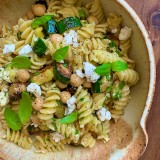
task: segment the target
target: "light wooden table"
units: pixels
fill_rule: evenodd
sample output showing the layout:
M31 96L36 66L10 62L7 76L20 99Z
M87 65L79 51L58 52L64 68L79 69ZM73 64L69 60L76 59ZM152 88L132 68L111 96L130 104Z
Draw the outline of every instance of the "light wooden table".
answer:
M156 90L152 106L147 123L147 130L149 137L149 143L146 151L142 157L141 156L140 160L160 160L160 0L126 0L132 7L137 13L140 17L145 25L150 35L156 58L157 68L157 79ZM156 14L156 19L155 17Z

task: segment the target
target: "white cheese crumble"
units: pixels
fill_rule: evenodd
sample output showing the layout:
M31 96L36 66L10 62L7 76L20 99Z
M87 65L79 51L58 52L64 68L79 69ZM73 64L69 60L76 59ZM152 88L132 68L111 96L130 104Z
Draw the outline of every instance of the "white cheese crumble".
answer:
M28 44L26 45L19 51L19 55L21 55L25 56L30 57L30 53L33 51L31 46Z
M51 133L51 135L53 139L55 142L59 142L59 141L64 139L65 137L57 132L53 133Z
M111 34L112 32L113 34L117 32L118 30L119 29L115 28L111 30Z
M65 109L65 115L67 115L73 112L76 107L75 102L76 104L76 99L73 95L68 101L67 99L67 103L66 101L68 108Z
M0 94L0 106L4 106L8 104L9 100L9 94L6 92L1 91Z
M126 39L130 38L132 31L132 29L128 27L125 27L121 29L119 36L119 40L128 40Z
M62 61L58 62L63 64L64 62L64 60L60 60Z
M85 76L84 72L83 74L81 70L76 70L76 74L81 78L84 78Z
M7 44L4 46L3 53L3 54L12 53L15 51L15 44Z
M97 113L96 113L100 121L110 120L111 118L111 113L110 112L105 109L107 108L102 108L98 110Z
M95 66L88 62L83 62L84 67L85 75L91 82L95 83L100 77L97 73L94 72L96 68Z
M65 33L64 36L63 42L67 45L73 44L74 47L78 47L79 46L78 41L78 33L73 30L70 30L69 33Z
M11 72L7 71L4 70L2 74L3 80L9 83L11 83L11 80L9 75L10 73Z
M41 88L38 84L34 83L32 83L28 85L27 88L27 92L33 93L36 97L40 97L42 93Z

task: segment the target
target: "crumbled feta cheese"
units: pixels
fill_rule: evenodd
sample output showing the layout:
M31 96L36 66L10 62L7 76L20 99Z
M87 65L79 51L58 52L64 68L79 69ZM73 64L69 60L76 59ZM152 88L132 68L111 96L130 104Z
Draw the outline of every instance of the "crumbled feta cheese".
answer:
M112 32L113 34L117 32L118 31L117 28L115 28L111 30L111 34Z
M53 133L51 133L51 135L53 139L55 142L59 142L59 141L64 139L65 137L57 132Z
M76 107L75 102L76 104L76 99L73 95L68 101L67 99L67 103L66 101L68 108L65 109L65 115L67 115L73 112Z
M9 100L9 94L6 92L1 91L0 94L0 106L4 106L8 104Z
M85 62L83 63L84 65L85 76L92 82L94 83L101 77L96 73L93 71L97 68L95 66L88 62Z
M35 83L32 83L28 85L27 88L27 92L33 93L36 97L40 97L42 92L40 86L39 85Z
M121 29L119 36L119 40L128 40L126 39L130 38L132 31L132 29L128 27L125 27Z
M67 45L73 44L74 47L78 47L79 46L78 41L78 33L73 30L70 30L69 33L65 33L64 36L63 42Z
M85 73L84 75L81 70L76 70L76 74L81 78L84 78L85 77Z
M97 115L100 121L110 120L111 118L111 113L110 112L105 109L107 108L102 108L97 111Z
M5 71L5 69L2 74L4 74L2 76L4 81L9 82L7 83L11 83L10 76L9 77L10 72L9 71Z
M62 60L58 63L64 63L64 60Z
M19 55L21 55L29 57L32 55L30 53L33 51L31 46L29 44L25 45L19 52Z
M40 125L32 123L31 122L31 126L34 126L36 128Z
M15 44L7 44L4 46L3 53L3 54L12 53L15 51Z

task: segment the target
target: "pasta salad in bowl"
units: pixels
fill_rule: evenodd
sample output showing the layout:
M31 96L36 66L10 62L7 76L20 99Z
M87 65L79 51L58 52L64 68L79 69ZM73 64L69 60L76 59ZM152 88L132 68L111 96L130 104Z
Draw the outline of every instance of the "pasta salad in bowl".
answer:
M27 153L29 153L29 159L61 159L80 159L108 159L115 156L115 147L119 150L134 143L136 133L139 139L135 144L146 143L143 128L139 126L137 131L137 124L140 120L148 92L149 77L149 73L142 75L144 64L141 66L138 59L138 54L134 55L132 50L132 44L135 52L145 46L142 35L139 33L138 37L143 45L136 49L132 42L135 42L134 32L135 28L131 24L123 23L125 17L111 10L104 4L109 4L113 5L115 2L110 0L106 1L101 1L97 0L84 2L75 0L37 0L39 1L21 2L16 2L17 6L26 3L25 15L18 13L12 26L11 20L3 20L1 32L0 45L1 49L0 56L0 112L1 132L0 146L2 153L2 158L10 159L28 159ZM142 147L136 153L135 157L140 155L144 148ZM5 152L5 147L1 144L10 144ZM144 98L138 101L140 95L144 94ZM12 148L14 153L7 153ZM147 56L145 56L144 61L148 62ZM119 158L125 155L120 152ZM142 106L137 110L138 105ZM148 72L149 67L145 68ZM81 153L87 153L82 156Z

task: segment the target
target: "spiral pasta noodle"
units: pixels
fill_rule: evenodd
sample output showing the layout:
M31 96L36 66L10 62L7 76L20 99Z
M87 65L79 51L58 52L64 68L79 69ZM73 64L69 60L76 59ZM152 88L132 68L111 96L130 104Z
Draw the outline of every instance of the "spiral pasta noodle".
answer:
M124 113L124 110L129 101L130 97L129 95L130 91L129 86L125 85L123 89L122 88L122 93L121 93L122 95L120 99L118 100L114 100L113 103L112 109L110 110L112 117L112 119L113 117L115 121L121 117Z
M120 44L119 47L121 51L122 55L127 55L129 50L131 46L130 40L128 39L129 40L121 41L120 40Z
M139 76L137 72L135 70L131 69L128 69L123 71L117 72L116 73L116 74L120 81L123 81L127 83L131 86L135 85L138 81L139 80Z
M78 86L77 92L76 90L75 96L77 100L77 102L78 114L80 116L78 116L80 127L82 128L88 123L91 121L92 121L93 117L92 113L93 111L92 107L93 101L90 95L87 90L84 90L81 85L79 88Z
M95 145L95 140L90 133L86 133L86 135L85 133L81 139L81 143L84 147L88 147L93 148Z
M25 149L30 149L31 148L32 140L30 138L19 131L14 131L9 128L7 128L6 135L5 139L8 141L12 142Z
M9 22L8 24L7 22L3 24L2 27L2 31L0 35L0 38L5 38L10 36L11 34L12 36L12 29L10 25L9 26Z
M103 36L104 35L105 35L107 31L108 23L101 23L103 24L99 24L95 26L95 32L94 37L102 38Z
M89 13L97 18L99 22L100 23L105 21L105 17L102 10L101 5L99 0L95 0L91 2L86 4L86 7L89 11Z
M106 98L106 95L103 93L94 93L93 96L93 106L94 110L96 110L100 109L103 105Z
M41 110L40 111L39 115L38 116L40 120L51 120L49 119L53 118L53 113L57 112L56 111L56 107L58 106L57 101L58 100L60 100L60 92L58 88L53 87L53 89L52 87L49 91L48 89L44 102L44 103Z
M10 56L5 56L1 54L0 55L0 67L3 67L7 65L12 61L12 57Z

